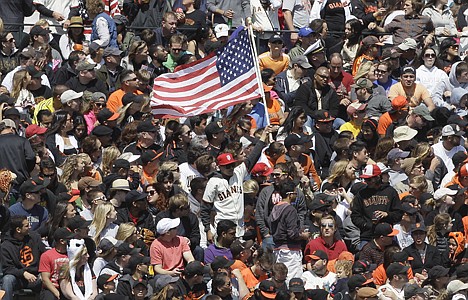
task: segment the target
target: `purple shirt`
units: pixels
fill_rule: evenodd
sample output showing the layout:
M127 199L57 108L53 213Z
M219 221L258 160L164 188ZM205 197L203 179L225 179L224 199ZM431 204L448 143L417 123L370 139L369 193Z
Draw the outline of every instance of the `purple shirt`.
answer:
M222 248L218 247L213 244L211 244L205 249L204 254L204 261L207 265L214 261L215 257L220 256L225 256L225 257L230 260L234 260L231 252L229 248Z

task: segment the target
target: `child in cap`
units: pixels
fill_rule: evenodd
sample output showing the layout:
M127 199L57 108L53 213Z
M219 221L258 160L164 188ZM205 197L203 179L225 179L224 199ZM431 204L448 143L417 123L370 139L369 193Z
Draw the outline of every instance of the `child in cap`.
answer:
M103 274L98 277L97 281L97 285L100 291L101 291L95 299L95 300L104 299L104 296L115 292L116 285L114 280L118 277L118 274L111 275L109 274Z

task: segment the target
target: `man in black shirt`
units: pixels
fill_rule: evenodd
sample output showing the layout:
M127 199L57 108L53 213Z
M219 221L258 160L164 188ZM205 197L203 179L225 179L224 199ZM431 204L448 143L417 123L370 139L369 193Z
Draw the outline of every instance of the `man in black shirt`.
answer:
M96 64L87 61L83 61L77 64L76 70L78 71L78 76L74 77L67 81L66 85L71 89L77 92L82 92L86 91L93 92L101 92L106 95L108 94L108 90L103 81L96 79L95 68Z

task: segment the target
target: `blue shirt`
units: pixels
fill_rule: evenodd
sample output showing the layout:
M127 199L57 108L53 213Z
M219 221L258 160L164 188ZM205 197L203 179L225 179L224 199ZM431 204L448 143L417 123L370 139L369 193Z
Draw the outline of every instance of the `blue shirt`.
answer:
M268 125L265 116L265 108L263 103L259 102L253 107L251 113L248 115L255 119L257 125L257 129L265 128Z
M10 206L9 210L12 216L17 215L26 216L31 228L31 230L36 231L40 226L44 222L48 219L48 213L47 209L39 205L35 204L31 210L26 210L23 206L21 202L18 202L11 206Z
M382 83L377 80L374 81L374 84L382 86L385 90L386 94L388 95L389 90L391 86L397 83L398 81L390 77L389 76L389 79L386 83Z

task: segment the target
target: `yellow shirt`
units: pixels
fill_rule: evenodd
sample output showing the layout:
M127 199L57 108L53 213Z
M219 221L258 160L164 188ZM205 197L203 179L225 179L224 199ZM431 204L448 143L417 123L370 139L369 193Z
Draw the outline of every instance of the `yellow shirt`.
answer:
M51 98L44 100L38 103L35 108L33 116L33 121L32 119L33 124L34 124L38 125L37 116L38 112L41 110L48 110L53 113L55 112L54 105L53 107L53 103L54 101L52 96Z
M341 132L344 131L351 131L355 139L357 137L361 130L361 125L357 125L354 121L349 121L342 125L341 126L339 129Z

